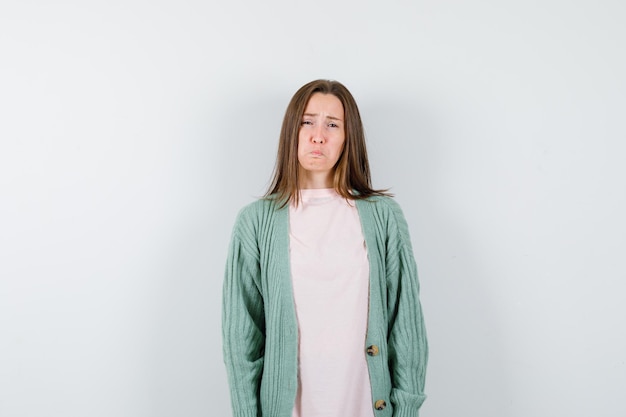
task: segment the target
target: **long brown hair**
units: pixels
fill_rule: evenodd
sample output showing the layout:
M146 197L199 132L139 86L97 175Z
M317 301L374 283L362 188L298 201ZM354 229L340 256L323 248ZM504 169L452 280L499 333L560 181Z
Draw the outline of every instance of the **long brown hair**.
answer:
M372 188L369 165L366 148L364 129L356 102L347 88L339 82L330 80L315 80L304 85L293 96L286 110L279 138L277 157L272 180L265 197L274 198L281 202L282 208L291 200L297 205L300 199L299 186L298 136L302 117L307 104L312 95L316 93L331 94L340 100L344 108L345 132L345 140L343 150L335 167L333 185L337 193L347 199L362 199L375 195L389 195L386 190L376 190Z

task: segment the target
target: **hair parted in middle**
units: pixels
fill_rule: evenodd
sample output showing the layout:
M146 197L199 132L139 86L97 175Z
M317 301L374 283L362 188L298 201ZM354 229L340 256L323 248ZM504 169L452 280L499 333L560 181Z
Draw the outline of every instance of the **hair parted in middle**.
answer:
M376 190L372 188L369 164L366 147L364 130L357 104L352 95L344 85L337 81L319 79L308 83L301 87L293 96L286 110L281 129L276 161L272 181L264 198L276 198L283 207L291 201L297 206L300 199L298 148L298 137L304 111L312 95L316 93L331 94L338 98L343 105L344 113L345 140L342 152L334 170L333 186L337 193L347 199L362 199L375 195L391 195L385 190Z

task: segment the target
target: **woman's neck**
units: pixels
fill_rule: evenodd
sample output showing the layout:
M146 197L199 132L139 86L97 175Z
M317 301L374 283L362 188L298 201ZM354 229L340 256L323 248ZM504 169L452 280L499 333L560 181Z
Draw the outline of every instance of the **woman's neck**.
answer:
M300 183L299 185L301 189L320 189L333 188L333 172L314 172L301 170Z

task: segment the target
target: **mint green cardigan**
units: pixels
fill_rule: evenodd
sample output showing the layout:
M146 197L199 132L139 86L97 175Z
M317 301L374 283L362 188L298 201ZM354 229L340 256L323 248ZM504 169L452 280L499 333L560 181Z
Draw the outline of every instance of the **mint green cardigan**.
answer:
M222 321L224 358L228 376L234 417L291 417L297 391L298 331L290 272L288 207L278 208L274 201L264 198L244 207L238 215L231 238L224 280ZM390 197L372 197L365 200L356 200L366 244L370 267L368 327L363 351L354 353L366 357L371 383L374 417L417 417L424 398L424 383L428 352L426 336L419 298L419 283L406 221L399 206ZM333 344L333 340L324 339L318 342ZM375 344L378 350L367 349Z

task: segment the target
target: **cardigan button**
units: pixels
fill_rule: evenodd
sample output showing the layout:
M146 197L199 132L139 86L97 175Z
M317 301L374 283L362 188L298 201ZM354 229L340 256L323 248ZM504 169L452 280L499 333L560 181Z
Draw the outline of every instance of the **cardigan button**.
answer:
M382 410L386 408L386 402L383 400L377 400L374 405L375 409L378 410Z
M372 345L368 347L366 351L369 356L377 356L379 353L379 349L377 345Z

